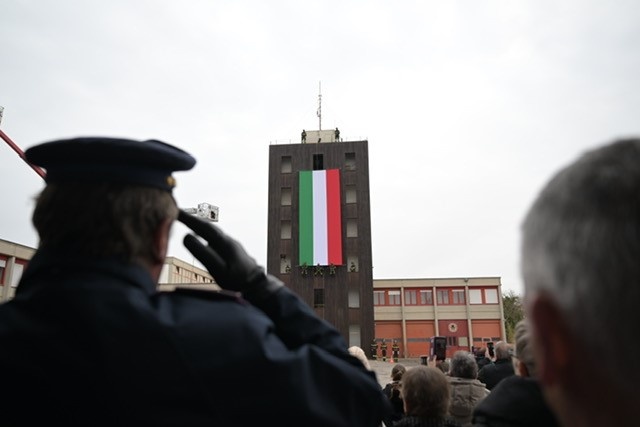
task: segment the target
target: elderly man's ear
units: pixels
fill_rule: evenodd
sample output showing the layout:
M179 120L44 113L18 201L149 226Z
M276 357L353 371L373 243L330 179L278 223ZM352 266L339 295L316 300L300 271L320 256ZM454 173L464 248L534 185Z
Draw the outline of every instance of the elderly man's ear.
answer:
M537 376L542 385L550 387L566 384L570 371L574 344L568 323L557 304L549 295L542 293L534 296L529 302L529 312L532 324Z

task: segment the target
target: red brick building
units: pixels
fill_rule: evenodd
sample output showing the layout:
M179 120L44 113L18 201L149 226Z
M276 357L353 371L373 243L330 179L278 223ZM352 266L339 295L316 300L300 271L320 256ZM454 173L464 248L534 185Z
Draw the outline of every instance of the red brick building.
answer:
M472 278L378 279L374 279L374 294L375 338L379 345L383 341L388 344L387 354L389 356L392 342L396 340L400 347L400 357L417 357L430 352L430 338L434 336L446 337L447 344L447 357L451 357L455 351L484 346L490 341L494 342L505 339L501 284L499 277L476 277Z

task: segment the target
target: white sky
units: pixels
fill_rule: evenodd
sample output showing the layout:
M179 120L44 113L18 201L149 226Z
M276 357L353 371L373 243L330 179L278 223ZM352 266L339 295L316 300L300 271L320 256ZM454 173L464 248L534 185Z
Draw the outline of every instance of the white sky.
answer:
M191 152L199 161L193 171L177 173L176 199L183 208L207 202L220 207L220 226L243 244L262 265L266 263L268 156L270 142L299 141L301 129L317 130L318 83L322 84L322 128L339 127L344 140L369 139L374 278L466 277L501 276L504 290L523 291L519 271L519 225L526 210L550 175L584 151L612 138L640 134L640 3L633 1L346 1L165 1L7 0L0 7L0 105L5 107L1 128L23 149L42 141L84 135L160 139ZM34 195L43 187L43 180L0 140L0 238L35 247L38 240L30 221ZM187 229L180 224L175 227L169 255L194 261L180 242Z

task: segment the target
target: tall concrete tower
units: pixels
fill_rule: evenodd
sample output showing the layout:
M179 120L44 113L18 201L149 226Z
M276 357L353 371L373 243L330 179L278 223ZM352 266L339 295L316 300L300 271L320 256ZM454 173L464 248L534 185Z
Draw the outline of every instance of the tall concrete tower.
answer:
M290 288L303 298L317 314L337 327L349 345L359 345L366 351L374 337L373 290L368 150L368 140L343 141L337 128L332 130L302 131L300 144L271 144L269 152L269 184L267 270L271 274L278 277Z

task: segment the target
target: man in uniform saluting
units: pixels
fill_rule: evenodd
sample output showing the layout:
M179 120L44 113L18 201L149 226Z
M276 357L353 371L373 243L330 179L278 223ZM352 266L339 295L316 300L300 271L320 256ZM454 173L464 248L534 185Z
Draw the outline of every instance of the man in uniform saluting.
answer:
M114 138L88 137L54 141L31 147L25 153L27 161L46 169L46 186L38 197L32 221L40 237L39 248L22 276L13 299L0 306L0 347L2 423L6 425L45 425L143 426L150 425L210 426L215 425L254 426L268 420L287 426L377 426L389 410L374 373L347 352L347 344L334 327L317 316L301 299L255 263L239 243L210 223L180 211L171 192L176 182L171 173L193 168L196 160L186 152L157 140L140 141ZM170 233L176 218L195 232L184 237L184 244L209 271L223 291L181 290L160 293L156 288L167 252ZM227 342L227 351L221 352L218 342Z

